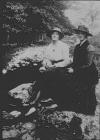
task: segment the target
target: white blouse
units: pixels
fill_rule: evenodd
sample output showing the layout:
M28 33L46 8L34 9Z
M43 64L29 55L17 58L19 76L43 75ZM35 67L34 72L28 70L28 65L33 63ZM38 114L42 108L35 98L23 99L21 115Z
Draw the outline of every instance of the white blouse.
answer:
M62 62L58 64L60 67L66 66L70 63L69 50L69 46L66 44L60 41L58 41L54 46L52 43L48 45L45 51L44 58L45 61L46 59L49 63L50 65L50 61L52 64L52 61L58 61L62 60L63 62L62 64Z

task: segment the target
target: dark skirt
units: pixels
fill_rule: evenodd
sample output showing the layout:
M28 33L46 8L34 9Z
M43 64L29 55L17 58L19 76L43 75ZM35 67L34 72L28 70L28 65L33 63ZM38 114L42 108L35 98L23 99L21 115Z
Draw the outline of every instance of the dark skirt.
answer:
M95 113L96 106L97 104L95 92L95 87L98 82L98 72L96 67L94 63L91 64L91 65L85 68L79 69L74 72L73 77L74 85L73 83L74 91L74 103L76 107L75 110L77 112L85 114L92 115Z
M69 74L65 68L58 69L52 72L47 72L43 74L41 74L40 86L42 93L41 97L42 96L44 98L52 98L58 105L58 109L63 110L69 111L73 111L77 113L81 113L89 115L93 115L95 112L96 104L97 104L96 100L95 91L95 86L98 80L97 73L98 72L93 70L93 66L92 66L87 69L82 70L74 73L73 74ZM91 75L88 74L90 73ZM90 71L91 70L93 71Z

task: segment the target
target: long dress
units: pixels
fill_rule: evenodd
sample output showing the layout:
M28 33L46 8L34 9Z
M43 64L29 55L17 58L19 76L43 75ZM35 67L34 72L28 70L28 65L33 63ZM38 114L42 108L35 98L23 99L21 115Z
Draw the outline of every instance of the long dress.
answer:
M80 44L76 45L74 52L74 55L73 64L71 64L74 70L73 79L73 86L72 86L74 91L73 98L73 105L75 112L91 115L93 115L95 112L97 102L96 100L95 91L95 87L98 82L98 72L95 65L93 61L90 61L89 54L89 44L88 40L87 40L82 43L84 44Z
M47 48L45 53L46 63L43 65L48 65L48 66L55 63L58 64L59 61L59 63L58 68L54 68L56 69L49 71L44 72L46 73L41 74L39 81L41 81L40 83L42 91L42 95L40 95L44 98L51 98L58 104L58 108L62 110L72 110L71 107L72 106L71 104L73 99L71 93L72 95L71 81L71 77L72 75L67 72L66 66L70 63L69 52L69 46L66 44L60 41L57 41L59 42L55 45L57 46L53 46L53 44L50 44ZM65 65L63 68L63 64L62 61L65 60Z

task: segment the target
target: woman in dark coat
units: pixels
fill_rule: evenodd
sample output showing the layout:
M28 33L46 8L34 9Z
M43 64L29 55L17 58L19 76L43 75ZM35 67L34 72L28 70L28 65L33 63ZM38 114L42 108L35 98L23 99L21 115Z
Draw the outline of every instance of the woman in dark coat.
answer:
M69 71L72 72L73 70L73 92L74 90L73 99L73 110L77 111L76 112L85 114L92 115L95 113L96 104L97 104L96 100L95 91L95 86L98 82L98 72L94 63L92 59L92 62L89 56L89 49L90 45L88 40L88 36L92 36L93 35L89 33L88 29L84 26L79 26L78 29L75 29L76 35L77 33L80 40L80 43L77 45L76 46L74 52L73 62L70 66Z

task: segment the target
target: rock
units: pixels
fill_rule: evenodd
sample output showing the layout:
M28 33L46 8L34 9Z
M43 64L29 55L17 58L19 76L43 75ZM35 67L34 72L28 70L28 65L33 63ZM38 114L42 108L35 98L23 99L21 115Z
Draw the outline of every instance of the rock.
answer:
M8 131L6 130L2 131L2 137L3 139L10 138L14 138L18 136L19 134L19 132L15 129Z
M59 106L52 100L54 99L49 98L47 99L46 99L41 100L40 104L41 102L41 107L43 107L47 110L49 110L49 111L53 109L54 110Z
M22 128L24 128L28 130L29 131L34 130L36 127L35 123L27 122L28 123L23 124Z
M7 120L11 120L14 119L14 116L12 115L6 111L2 111L2 118Z
M31 107L27 113L26 112L25 116L29 116L30 115L36 111L35 107Z
M9 131L4 130L3 132L2 130L2 137L3 139L10 138L11 137Z
M38 92L36 88L38 88L38 86L35 80L33 83L28 83L22 84L11 90L10 90L8 94L12 97L16 99L21 99L23 106L25 105L26 107L26 105L30 100L32 96L34 101L37 97L38 96L37 93Z
M51 109L55 109L59 106L56 104L54 104L45 108L51 110Z
M10 115L14 116L15 117L19 117L21 114L21 112L17 111L13 111L9 113L11 114Z
M19 98L23 100L23 102L27 102L28 101L30 97L30 93L28 93L32 91L32 83L26 83L28 84L24 84L20 85L13 89L9 91L9 94L15 98Z

